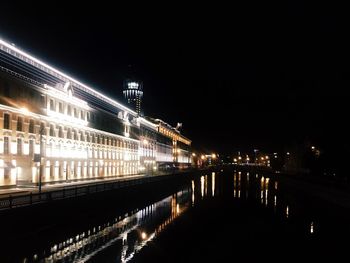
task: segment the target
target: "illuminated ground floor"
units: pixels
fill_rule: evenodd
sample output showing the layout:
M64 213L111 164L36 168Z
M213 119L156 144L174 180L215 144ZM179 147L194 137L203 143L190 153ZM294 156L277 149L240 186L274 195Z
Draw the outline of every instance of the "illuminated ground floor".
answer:
M138 161L121 161L99 160L93 159L89 160L77 159L72 160L64 159L46 158L43 163L41 173L41 180L43 183L52 182L58 182L76 180L85 180L100 178L106 178L116 176L126 176L139 173L139 165ZM29 184L38 183L40 174L40 163L35 163L29 158L14 159L10 161L6 160L0 160L0 186L9 186L21 184Z

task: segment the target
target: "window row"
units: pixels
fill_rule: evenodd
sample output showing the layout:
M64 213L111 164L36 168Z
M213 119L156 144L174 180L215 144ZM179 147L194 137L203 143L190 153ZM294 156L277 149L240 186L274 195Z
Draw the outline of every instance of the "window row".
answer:
M89 121L93 121L94 115L88 111L85 111L62 102L56 102L53 98L49 99L49 104L48 106L50 111L52 111L67 115L76 118L80 118L78 119Z
M44 135L48 135L52 137L56 137L77 140L107 145L112 146L132 149L137 150L139 146L135 143L128 142L107 136L93 133L94 132L86 132L76 129L59 125L50 124L48 131L47 131L45 122L40 122L40 128L37 132ZM9 113L4 113L3 120L3 125L4 129L11 129L11 117ZM17 116L17 120L16 131L24 131L24 118L21 116ZM36 133L35 128L35 123L34 119L29 119L28 132L31 133Z

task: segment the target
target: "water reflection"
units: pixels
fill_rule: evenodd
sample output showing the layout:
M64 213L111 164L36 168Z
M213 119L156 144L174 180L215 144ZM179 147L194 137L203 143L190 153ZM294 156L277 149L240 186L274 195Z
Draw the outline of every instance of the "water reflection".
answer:
M212 195L214 198L215 192L215 172L212 172Z
M280 186L276 179L265 174L260 176L255 173L237 171L233 172L233 188L232 184L232 173L212 173L208 175L202 175L189 180L181 190L159 201L137 210L131 211L114 219L113 221L98 225L50 245L50 250L34 251L21 261L26 262L30 261L39 262L85 262L91 260L95 262L104 262L103 255L107 249L112 248L113 252L114 262L127 262L133 259L138 252L167 228L174 220L185 212L191 207L195 207L199 203L204 203L208 199L214 197L218 199L223 196L229 196L229 201L240 203L247 203L252 201L260 207L271 211L272 215L277 216L287 222L291 222L290 215L290 209L292 205L293 217L297 210L292 202L287 202L284 196L279 192ZM314 221L305 220L303 224L303 230L307 235L314 234Z
M55 262L59 261L66 262L85 262L98 255L102 251L110 247L115 247L116 251L120 251L119 256L116 255L116 262L127 262L131 260L135 254L160 233L180 215L189 208L189 194L190 192L187 188L160 201L146 207L134 213L126 214L124 218L120 217L116 218L114 222L109 222L103 225L96 226L91 229L68 238L57 244L53 244L48 253L43 251L30 257L33 261L46 262ZM27 263L27 257L22 261Z
M204 194L204 186L205 188L204 182L205 178L204 180L204 176L201 176L201 196L203 200Z
M192 192L191 190L192 194L191 198L192 202L192 206L194 206L195 198L195 184L193 179L191 182L191 186Z

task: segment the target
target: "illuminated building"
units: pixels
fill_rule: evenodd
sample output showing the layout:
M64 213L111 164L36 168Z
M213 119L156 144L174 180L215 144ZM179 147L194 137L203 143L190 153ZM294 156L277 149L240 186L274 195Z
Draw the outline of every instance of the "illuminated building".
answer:
M156 119L155 121L158 125L158 132L166 138L171 140L172 147L165 147L159 145L159 149L157 151L166 153L166 156L169 156L169 151L171 148L172 154L172 158L173 162L178 164L181 166L187 166L191 161L191 154L190 152L191 142L192 141L180 134L179 130L173 127L160 119ZM168 142L168 146L171 144Z
M0 186L37 183L41 174L42 182L52 182L76 180L86 180L97 178L136 174L149 169L156 170L159 162L176 162L185 163L186 158L173 158L175 151L181 151L181 156L187 156L190 148L169 143L169 136L160 131L160 124L151 122L141 117L138 113L84 84L44 63L0 39ZM177 138L185 138L178 133ZM176 132L173 128L168 130ZM183 139L176 139L175 142Z
M141 113L141 103L143 95L142 84L143 83L136 81L128 80L124 82L124 85L123 94L128 104L132 105L135 110L139 116Z

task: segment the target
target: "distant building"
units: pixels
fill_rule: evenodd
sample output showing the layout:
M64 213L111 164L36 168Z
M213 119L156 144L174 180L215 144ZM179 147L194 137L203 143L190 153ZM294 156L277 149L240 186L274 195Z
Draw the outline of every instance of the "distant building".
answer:
M143 95L143 91L142 82L137 81L128 79L124 83L124 85L123 94L128 104L130 104L140 117L141 113L141 104Z

